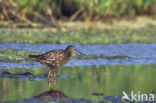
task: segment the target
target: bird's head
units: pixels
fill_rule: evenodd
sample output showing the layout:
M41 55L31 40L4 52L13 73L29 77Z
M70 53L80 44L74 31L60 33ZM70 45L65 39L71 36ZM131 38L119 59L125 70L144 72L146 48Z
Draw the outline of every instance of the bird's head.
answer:
M74 53L78 53L79 54L84 55L84 54L77 50L73 45L69 45L66 49L67 52Z

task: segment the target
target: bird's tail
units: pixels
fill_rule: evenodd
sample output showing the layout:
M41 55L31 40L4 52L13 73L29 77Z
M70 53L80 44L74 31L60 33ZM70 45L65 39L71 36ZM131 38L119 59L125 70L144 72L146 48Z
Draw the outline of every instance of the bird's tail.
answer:
M30 55L27 57L34 59L32 60L38 61L42 60L46 57L43 55Z
M27 57L36 59L38 56L39 55L30 55Z

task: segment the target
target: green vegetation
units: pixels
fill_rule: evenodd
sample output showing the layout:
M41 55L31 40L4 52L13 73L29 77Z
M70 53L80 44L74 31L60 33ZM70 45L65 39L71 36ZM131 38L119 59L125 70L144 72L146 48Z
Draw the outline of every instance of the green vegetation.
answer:
M11 61L18 62L27 61L28 60L28 56L30 53L30 52L22 50L8 50L0 49L0 58L1 56L0 61ZM34 54L32 51L31 54Z
M140 24L139 21L136 25L126 22L120 25L118 24L98 24L98 23L90 30L86 29L88 28L88 24L82 23L73 23L68 25L68 26L61 29L51 28L42 28L44 29L36 28L27 28L23 29L19 28L1 28L0 31L0 43L4 43L8 42L13 43L32 43L30 44L39 43L55 43L79 44L112 44L131 43L156 43L156 24L148 23L147 22L145 26L143 23L144 19ZM152 22L155 23L154 19Z
M116 17L126 15L130 16L139 15L154 15L156 14L155 9L156 4L155 0L88 0L90 1L82 0L32 0L0 0L0 20L11 20L15 21L19 20L23 21L27 21L26 18L29 19L42 19L47 20L44 18L48 18L48 16L49 16L56 19L62 19L65 17L73 20L74 19L87 19L91 18L102 19L103 16L113 17L115 16Z

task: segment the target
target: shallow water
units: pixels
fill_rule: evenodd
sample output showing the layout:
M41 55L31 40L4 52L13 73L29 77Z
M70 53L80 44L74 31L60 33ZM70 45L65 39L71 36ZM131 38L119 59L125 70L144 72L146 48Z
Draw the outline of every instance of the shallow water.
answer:
M116 44L102 45L97 44L91 45L83 45L75 44L73 45L77 47L76 48L87 55L97 55L102 54L108 56L124 55L132 57L147 58L156 58L156 52L155 54L156 48L156 44L119 44L121 45ZM18 49L31 51L40 52L44 52L55 49L63 49L70 44L26 44L10 43L6 43L4 44L0 44L0 48L5 49Z
M109 45L81 45L75 44L76 47L83 53L87 55L98 55L98 58L78 59L74 59L68 62L65 66L82 66L101 65L109 65L122 64L126 65L145 64L155 64L156 62L156 44L123 44L117 45L113 44ZM24 44L10 43L6 43L4 44L0 44L0 48L5 49L15 49L32 51L39 52L46 52L50 50L59 49L64 49L68 44ZM14 68L21 67L28 68L32 66L35 67L42 67L44 66L39 63L31 62L26 63L22 63L6 62L1 61L0 64L0 68L10 68L8 67ZM100 57L100 55L109 56L107 57L120 56L116 58L111 59ZM122 56L127 56L124 58Z
M68 63L64 65L65 67L78 66L92 66L97 65L95 66L108 65L113 65L111 66L120 64L123 65L129 65L142 64L146 65L144 64L154 64L156 63L156 59L137 59L133 58L129 59L110 59L112 60L100 58L96 58L94 59L88 59L76 60L72 60L68 62ZM16 68L23 68L38 67L47 67L41 64L42 63L34 62L24 62L20 63L10 62L0 62L0 69Z
M103 98L109 96L118 96L122 95L122 91L127 91L125 92L130 93L132 90L138 93L138 91L142 93L149 93L152 91L156 91L156 66L152 65L140 66L131 66L118 65L114 66L104 66L94 67L96 66L90 67L63 67L55 71L57 75L55 89L60 91L68 96L68 97L73 98L91 98L94 100L103 101ZM46 74L48 69L46 68L26 69L22 68L18 68L16 69L8 69L8 73L9 72L14 75L19 75L21 76L16 76L16 78L10 75L2 78L0 78L0 100L6 101L17 101L21 98L30 99L44 92L49 90L47 76ZM26 72L28 72L34 76L31 78L26 75L23 74ZM1 70L2 73L5 73L6 70ZM54 88L52 82L50 87ZM95 94L104 94L102 95L93 95Z
M91 99L97 101L95 102L102 101L112 101L116 101L113 103L121 102L120 97L122 94L122 90L129 94L133 90L136 94L137 92L149 94L152 91L156 91L156 52L155 54L156 48L156 44L137 44L105 45L80 45L76 44L75 46L82 52L88 55L95 55L116 56L127 56L130 58L116 58L110 59L101 57L89 59L73 59L63 67L56 70L57 77L56 80L55 90L59 91L73 100L78 101L87 101ZM50 90L48 86L47 73L49 68L39 63L35 62L6 62L0 61L0 102L8 101L11 102L27 103L29 101L33 103L40 103L44 102L40 99L36 99L33 97L43 93ZM0 44L0 48L5 49L15 49L32 51L39 52L43 52L48 51L54 49L63 49L69 44L35 44L33 45L29 44L25 44L8 43L4 44ZM51 82L51 86L54 90L53 82L55 81ZM57 100L48 100L43 101L56 101Z

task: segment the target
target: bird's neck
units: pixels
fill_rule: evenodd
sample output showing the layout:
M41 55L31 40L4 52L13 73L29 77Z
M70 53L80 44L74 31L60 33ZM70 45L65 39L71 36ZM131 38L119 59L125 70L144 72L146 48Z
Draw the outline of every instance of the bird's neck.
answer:
M68 51L64 52L66 53L66 57L71 57L72 55L72 53Z

